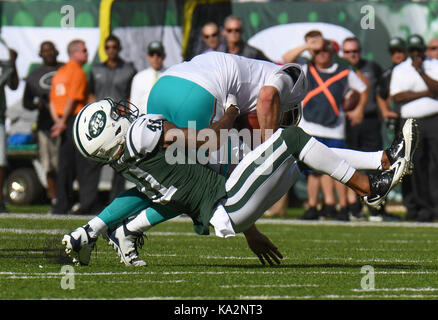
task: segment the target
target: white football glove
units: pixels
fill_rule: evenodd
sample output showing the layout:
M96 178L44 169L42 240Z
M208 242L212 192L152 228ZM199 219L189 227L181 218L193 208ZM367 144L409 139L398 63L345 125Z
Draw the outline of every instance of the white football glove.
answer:
M235 106L233 107L237 108L239 114L240 114L240 110L237 105L237 97L232 94L228 94L227 97L225 104L225 113L230 106Z

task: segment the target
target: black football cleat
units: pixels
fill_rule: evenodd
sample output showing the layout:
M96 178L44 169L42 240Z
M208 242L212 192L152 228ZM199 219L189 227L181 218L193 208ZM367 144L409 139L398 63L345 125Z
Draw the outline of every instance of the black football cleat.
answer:
M389 148L385 150L385 152L390 162L392 167L396 161L403 158L408 162L408 169L407 173L411 174L413 169L412 158L418 144L419 138L418 124L417 124L415 119L408 119L405 123L402 130L394 140Z
M376 174L369 174L370 190L370 195L362 197L364 203L372 207L379 209L385 201L388 194L393 188L397 183L401 182L404 175L408 174L409 170L409 163L405 158L401 157L392 165L390 169L381 172Z

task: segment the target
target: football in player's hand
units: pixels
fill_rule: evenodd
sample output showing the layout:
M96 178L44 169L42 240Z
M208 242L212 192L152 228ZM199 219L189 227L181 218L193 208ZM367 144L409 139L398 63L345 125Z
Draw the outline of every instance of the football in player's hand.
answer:
M244 128L251 129L260 129L260 126L258 122L257 114L254 112L246 114L244 114L239 116L236 120L235 125L236 129L240 130Z
M344 111L350 111L356 108L357 105L359 101L360 96L359 92L353 89L349 89L345 95L344 97L343 104L342 106Z

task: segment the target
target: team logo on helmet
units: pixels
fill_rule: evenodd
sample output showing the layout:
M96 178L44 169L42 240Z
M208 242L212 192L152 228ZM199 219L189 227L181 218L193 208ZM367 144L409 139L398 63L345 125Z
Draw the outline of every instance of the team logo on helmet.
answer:
M99 110L92 115L90 120L88 130L89 128L89 135L93 138L95 138L101 134L105 127L106 123L106 115L104 111Z

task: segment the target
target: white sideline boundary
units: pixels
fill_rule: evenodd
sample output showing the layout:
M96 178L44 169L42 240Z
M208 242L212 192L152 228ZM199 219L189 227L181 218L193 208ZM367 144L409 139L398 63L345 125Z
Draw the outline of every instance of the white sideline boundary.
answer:
M438 223L404 222L391 222L351 221L347 222L339 221L330 221L324 220L312 221L289 219L274 219L262 218L256 221L256 225L274 225L278 224L280 225L303 226L335 226L358 227L412 227L419 228L423 227L428 228L438 228ZM21 213L0 213L0 219L17 219L42 220L90 220L96 216L94 215L57 215L43 214ZM177 222L191 222L192 220L185 216L180 216L168 221Z

